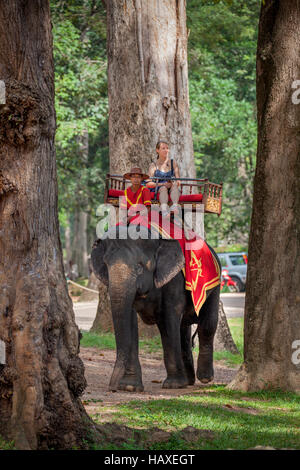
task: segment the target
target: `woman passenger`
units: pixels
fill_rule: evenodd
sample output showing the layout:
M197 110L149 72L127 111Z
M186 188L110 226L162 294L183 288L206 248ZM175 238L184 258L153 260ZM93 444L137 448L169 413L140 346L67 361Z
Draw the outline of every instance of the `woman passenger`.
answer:
M160 201L163 217L169 214L168 200L170 195L173 205L171 209L174 213L178 213L178 203L180 195L180 181L171 181L170 178L173 177L180 178L179 169L178 165L175 160L169 158L169 147L167 142L160 140L156 146L157 159L156 162L151 164L148 171L149 177L155 177L162 178L154 182L152 181L146 183L151 192L155 192L155 198Z

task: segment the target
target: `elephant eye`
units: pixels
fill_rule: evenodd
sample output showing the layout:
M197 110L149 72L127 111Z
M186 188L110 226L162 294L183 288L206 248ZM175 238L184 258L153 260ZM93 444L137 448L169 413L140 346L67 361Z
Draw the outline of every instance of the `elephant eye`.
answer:
M137 266L137 273L138 275L142 274L144 270L144 265L143 267L142 263L138 263Z

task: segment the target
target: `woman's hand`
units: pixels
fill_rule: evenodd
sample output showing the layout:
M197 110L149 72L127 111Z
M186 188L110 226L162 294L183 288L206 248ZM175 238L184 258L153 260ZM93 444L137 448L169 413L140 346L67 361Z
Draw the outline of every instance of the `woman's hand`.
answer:
M170 182L165 182L163 185L168 189L170 189L172 187L172 183L169 181Z

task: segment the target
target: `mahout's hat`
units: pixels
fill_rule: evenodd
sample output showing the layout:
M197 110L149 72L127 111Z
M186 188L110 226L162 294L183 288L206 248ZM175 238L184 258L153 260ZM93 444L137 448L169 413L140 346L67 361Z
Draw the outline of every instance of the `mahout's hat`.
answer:
M149 175L143 173L141 169L142 168L136 167L132 167L134 168L131 168L130 172L124 174L123 177L125 179L130 179L130 177L134 174L138 174L142 176L142 180L148 179L149 177Z

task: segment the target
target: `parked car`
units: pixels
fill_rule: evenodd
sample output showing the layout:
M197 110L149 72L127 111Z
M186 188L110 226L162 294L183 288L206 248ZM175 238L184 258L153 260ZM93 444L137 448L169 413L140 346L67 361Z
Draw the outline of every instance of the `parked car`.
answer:
M226 253L218 253L219 258L223 269L225 269L230 277L236 284L238 292L244 292L246 283L247 265L248 259L246 252L230 252Z

